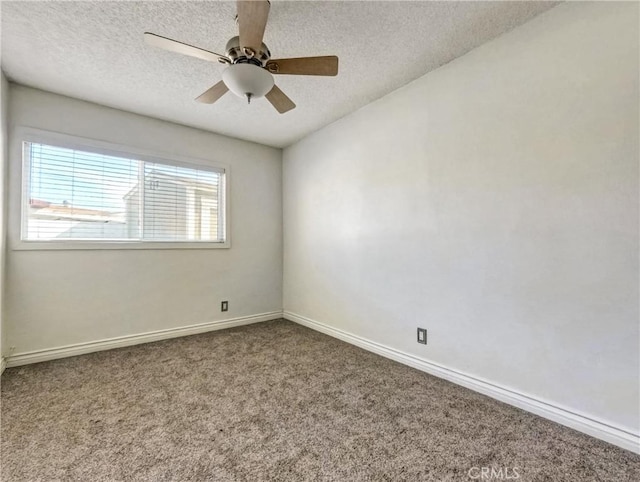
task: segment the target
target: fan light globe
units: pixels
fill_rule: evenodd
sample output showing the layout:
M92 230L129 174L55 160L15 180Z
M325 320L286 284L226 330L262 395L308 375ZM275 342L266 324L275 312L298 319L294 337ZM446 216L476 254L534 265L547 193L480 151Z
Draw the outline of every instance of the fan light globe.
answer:
M257 98L262 97L268 93L274 86L273 76L266 70L253 64L235 64L226 68L222 75L223 81L230 91L239 97L248 98Z

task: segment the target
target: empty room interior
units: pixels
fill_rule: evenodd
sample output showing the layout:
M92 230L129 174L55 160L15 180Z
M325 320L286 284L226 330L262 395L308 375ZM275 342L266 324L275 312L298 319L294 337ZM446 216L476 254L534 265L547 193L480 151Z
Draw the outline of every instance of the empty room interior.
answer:
M0 480L5 481L312 481L458 481L471 480L640 481L640 3L633 1L55 1L1 1L0 274Z

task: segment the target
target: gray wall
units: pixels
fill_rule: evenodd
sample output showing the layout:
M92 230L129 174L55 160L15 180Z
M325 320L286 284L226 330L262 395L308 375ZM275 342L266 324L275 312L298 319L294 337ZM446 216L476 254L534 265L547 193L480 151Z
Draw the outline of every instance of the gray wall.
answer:
M280 150L193 129L17 85L10 84L10 199L9 240L17 238L19 227L20 146L15 134L16 126L26 126L180 156L225 163L230 166L230 249L112 250L15 250L12 245L7 253L6 320L5 357L13 346L12 355L31 351L219 320L280 311L282 300L282 244L281 155ZM220 313L220 300L229 300L229 313Z
M6 354L2 351L3 341L5 337L4 310L5 267L6 215L6 207L8 156L8 144L7 140L8 120L8 99L9 85L2 71L0 69L0 359Z
M284 309L293 313L553 405L635 434L639 432L638 193L639 126L638 61L638 3L579 2L561 4L522 26L289 147L284 151ZM429 345L416 344L417 326L429 329Z

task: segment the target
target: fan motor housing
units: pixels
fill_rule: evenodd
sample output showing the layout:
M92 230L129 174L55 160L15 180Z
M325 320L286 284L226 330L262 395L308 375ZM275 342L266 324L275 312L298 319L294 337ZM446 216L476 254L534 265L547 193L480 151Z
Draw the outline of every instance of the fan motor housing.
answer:
M266 65L267 61L271 58L271 54L266 44L262 43L261 46L260 51L256 53L242 49L240 45L239 36L235 36L228 41L226 47L226 55L231 60L232 64L247 63L253 64L262 67Z

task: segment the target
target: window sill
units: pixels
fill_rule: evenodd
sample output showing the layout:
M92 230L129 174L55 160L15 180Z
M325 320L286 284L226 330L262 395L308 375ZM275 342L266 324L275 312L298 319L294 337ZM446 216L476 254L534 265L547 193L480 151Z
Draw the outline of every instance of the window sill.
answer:
M20 241L11 246L11 249L17 251L32 251L65 250L71 251L80 250L148 250L199 249L226 249L230 248L230 242L163 242L142 241L138 242L126 241L70 241L66 242L46 241Z

